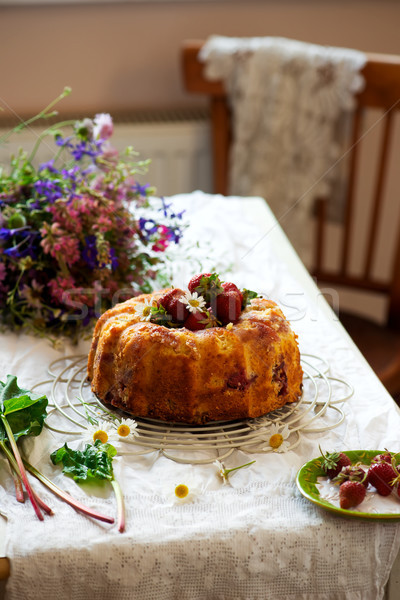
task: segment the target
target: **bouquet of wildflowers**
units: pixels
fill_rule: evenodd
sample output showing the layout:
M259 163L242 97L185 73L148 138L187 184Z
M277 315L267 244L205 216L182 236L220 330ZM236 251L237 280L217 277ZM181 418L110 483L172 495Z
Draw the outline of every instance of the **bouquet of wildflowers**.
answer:
M101 114L94 118L73 123L69 121L50 126L39 137L31 155L22 150L12 158L8 170L0 168L0 317L3 325L16 329L20 328L53 338L61 334L76 338L107 308L134 295L152 290L162 279L164 250L172 243L178 243L182 235L181 214L174 214L171 207L161 200L156 219L153 206L147 218L146 210L150 205L151 187L138 184L137 175L146 171L147 161L138 162L131 147L120 153L110 143L114 125L109 115ZM34 158L39 144L49 136L55 141L54 159L34 167ZM10 133L16 132L37 119L53 116L53 102L37 116L16 127ZM61 97L70 93L67 88Z

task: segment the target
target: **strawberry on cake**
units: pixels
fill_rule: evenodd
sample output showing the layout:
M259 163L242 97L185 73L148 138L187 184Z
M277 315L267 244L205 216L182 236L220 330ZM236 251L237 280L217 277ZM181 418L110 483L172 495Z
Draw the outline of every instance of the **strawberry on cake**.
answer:
M240 290L233 282L223 282L216 273L205 273L192 277L185 292L177 287L133 298L105 312L97 322L88 361L88 378L91 382L91 389L101 401L135 416L192 424L257 417L299 399L302 387L302 374L297 338L282 312L274 302L246 289Z

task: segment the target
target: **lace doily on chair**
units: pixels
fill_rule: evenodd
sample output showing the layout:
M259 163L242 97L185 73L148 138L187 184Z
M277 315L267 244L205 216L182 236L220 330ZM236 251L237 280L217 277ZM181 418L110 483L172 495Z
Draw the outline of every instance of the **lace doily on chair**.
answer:
M344 140L339 137L339 121L345 113L349 114L354 104L354 96L365 84L360 72L366 61L365 54L351 49L329 47L276 37L233 38L221 36L211 36L201 49L200 58L205 64L205 75L212 80L222 80L227 91L233 117L233 141L231 155L229 180L230 194L245 196L260 196L265 198L304 262L309 265L311 252L309 228L313 200L332 192L332 182L341 177L338 167L344 152Z

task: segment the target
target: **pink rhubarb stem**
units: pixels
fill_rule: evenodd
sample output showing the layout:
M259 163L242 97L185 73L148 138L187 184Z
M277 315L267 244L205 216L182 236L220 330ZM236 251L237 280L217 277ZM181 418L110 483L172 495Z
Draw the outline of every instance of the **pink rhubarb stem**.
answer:
M15 488L16 500L21 503L24 503L25 501L23 489L23 485L21 479L14 469L12 469L12 474Z
M98 512L88 507L68 494L68 493L61 489L29 463L24 461L27 470L47 487L56 495L69 504L75 509L93 518L109 523L114 523L114 519Z
M44 518L42 513L38 505L33 491L28 480L26 472L11 428L7 420L2 413L0 416L1 419L9 440L22 480L27 492L32 505L39 520L43 520Z
M17 496L17 500L20 502L24 502L23 488L22 483L20 472L16 461L13 455L7 447L6 444L2 443L1 446L3 450L6 455L11 467L13 476L17 494L17 487L18 485L18 490L20 490L22 495L22 500L19 500L18 495ZM54 514L51 508L40 498L36 492L32 489L35 498L38 504L47 514L52 515Z
M52 509L43 501L41 497L37 495L37 494L33 489L32 491L37 502L41 509L51 516L55 514L54 513Z
M16 462L13 455L9 450L5 442L0 440L0 446L7 458L9 462L10 468L14 483L17 501L21 503L25 502L23 486L17 463Z
M118 531L122 533L125 529L125 511L124 500L121 488L118 482L114 479L112 479L111 482L116 498L117 504L118 526Z

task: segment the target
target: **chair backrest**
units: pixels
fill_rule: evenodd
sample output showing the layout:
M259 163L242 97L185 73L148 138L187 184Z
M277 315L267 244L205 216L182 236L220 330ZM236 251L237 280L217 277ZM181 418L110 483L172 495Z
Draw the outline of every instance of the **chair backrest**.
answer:
M327 267L325 263L327 215L326 199L322 199L317 203L316 212L317 222L313 273L318 281L386 294L389 298L387 316L388 325L400 329L400 223L397 231L391 275L387 280L383 281L373 273L374 259L378 243L378 231L382 211L385 182L389 161L389 153L393 146L391 138L395 112L400 110L400 56L368 54L366 63L362 71L366 86L357 96L349 148L347 152L349 164L339 268L332 269ZM207 80L204 74L204 64L197 58L203 41L185 41L182 48L182 62L184 83L187 91L206 95L210 98L212 133L212 144L214 175L214 192L226 195L228 191L229 153L232 137L232 121L228 98L222 82ZM372 213L367 228L363 268L361 273L355 275L350 272L350 247L355 224L355 211L354 202L360 140L363 136L362 129L363 118L366 109L380 109L382 113L379 119L382 130L380 145L376 154L376 175L371 206Z

